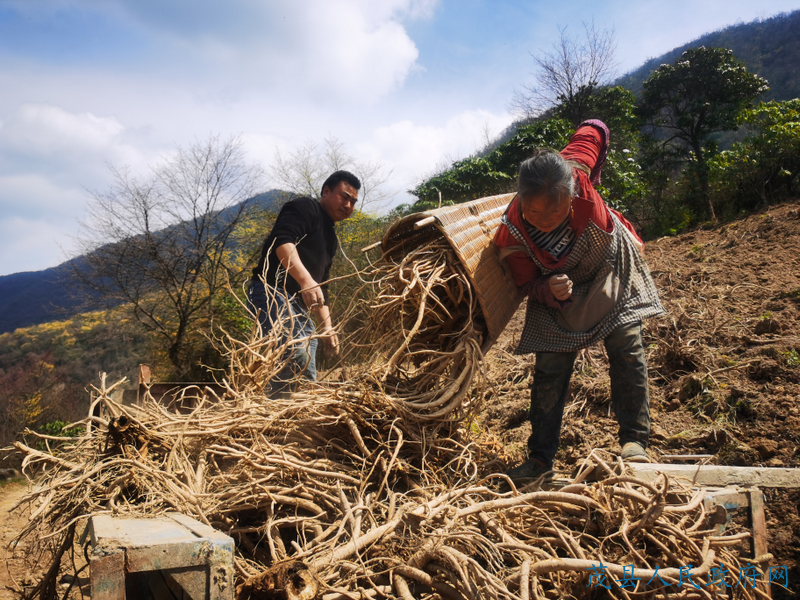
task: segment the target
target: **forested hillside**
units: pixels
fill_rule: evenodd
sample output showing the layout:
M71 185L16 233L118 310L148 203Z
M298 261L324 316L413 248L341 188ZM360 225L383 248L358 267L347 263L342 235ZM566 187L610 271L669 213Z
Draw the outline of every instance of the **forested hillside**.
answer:
M732 50L735 56L744 63L748 70L769 80L770 90L764 94L763 100L789 100L800 96L800 10L744 24L737 24L715 32L704 35L663 55L646 61L642 66L618 79L615 83L632 91L637 95L641 93L643 83L659 65L673 63L685 50L702 46L726 48Z

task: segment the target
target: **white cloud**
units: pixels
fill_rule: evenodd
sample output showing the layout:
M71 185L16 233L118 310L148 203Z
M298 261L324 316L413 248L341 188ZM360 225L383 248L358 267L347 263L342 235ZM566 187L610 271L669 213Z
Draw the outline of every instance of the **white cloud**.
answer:
M99 21L110 20L148 42L141 56L152 73L193 86L211 83L217 95L222 88L236 96L236 90L258 88L282 94L312 95L324 102L336 101L369 105L396 89L407 77L416 63L419 52L405 29L405 21L431 17L438 0L270 0L229 0L225 3L182 0L40 0L31 4L15 3L18 10L34 19L43 19L43 13L57 20L59 10L81 11Z
M373 136L374 144L380 149L380 153L389 159L405 163L415 172L423 171L444 160L450 162L474 154L486 144L486 132L491 139L511 123L512 117L508 114L496 115L480 110L464 112L452 117L442 126L419 125L407 120L401 121L376 129Z
M409 120L400 121L375 129L370 141L357 145L357 155L374 160L380 160L393 170L393 180L403 191L443 167L448 167L452 162L476 153L486 144L486 136L492 139L501 133L513 120L510 114L495 114L480 110L464 111L452 117L443 126L421 125ZM403 194L397 197L397 202L414 201L413 197Z
M21 174L0 176L0 209L4 216L13 216L29 218L37 217L41 220L55 222L61 222L65 219L74 219L81 211L87 196L87 192L79 187L65 187L50 180L46 175L34 174Z
M300 55L300 66L309 78L310 87L318 94L332 94L341 99L361 104L373 102L396 88L404 81L418 57L418 50L400 23L391 18L372 20L355 5L341 7L333 3L323 2L317 9L306 13L311 34L306 37L304 50Z
M50 154L63 151L68 148L73 152L82 148L105 148L125 129L115 117L99 117L89 112L74 114L56 106L37 104L25 104L20 107L16 118L7 129L6 138L12 143L28 151L43 154Z
M70 245L68 236L74 232L92 190L102 190L111 179L106 163L131 164L140 167L145 160L140 149L133 146L125 140L126 129L119 119L109 116L100 116L88 111L74 113L54 105L29 103L22 105L4 119L3 134L0 138L0 221L0 275L16 271L47 268L64 260L60 244Z
M91 112L74 113L50 104L24 104L7 118L0 142L0 177L33 178L64 190L84 186L93 189L108 179L108 164L132 166L135 172L141 172L147 163L147 148L128 140L126 128L116 117L99 116ZM0 198L7 203L11 188L0 187ZM19 189L17 199L24 198L24 189Z
M73 231L68 223L55 221L53 222L39 219L15 217L0 219L0 236L4 240L0 247L0 276L16 272L35 271L52 267L65 260L61 245L69 242L69 236Z

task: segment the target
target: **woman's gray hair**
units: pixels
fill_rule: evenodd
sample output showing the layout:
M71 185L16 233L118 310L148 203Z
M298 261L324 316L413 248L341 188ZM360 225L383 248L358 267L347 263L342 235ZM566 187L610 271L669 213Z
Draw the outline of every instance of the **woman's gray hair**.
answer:
M523 203L526 199L538 196L544 196L552 203L557 202L566 197L573 197L575 188L572 165L553 149L543 148L535 151L533 155L521 163L519 168L518 185L518 194Z

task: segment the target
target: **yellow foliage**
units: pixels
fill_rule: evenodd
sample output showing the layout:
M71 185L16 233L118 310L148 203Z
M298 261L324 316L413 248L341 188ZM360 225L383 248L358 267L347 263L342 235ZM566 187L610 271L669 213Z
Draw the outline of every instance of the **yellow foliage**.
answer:
M42 401L42 393L38 391L33 394L23 398L16 404L17 422L23 427L35 427L39 418L42 414L44 409Z

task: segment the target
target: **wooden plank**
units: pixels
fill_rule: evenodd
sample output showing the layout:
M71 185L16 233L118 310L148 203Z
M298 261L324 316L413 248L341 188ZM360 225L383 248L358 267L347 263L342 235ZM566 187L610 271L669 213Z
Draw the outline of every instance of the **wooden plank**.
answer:
M695 465L644 463L626 463L631 469L634 475L646 481L654 481L661 472L670 477L686 480L695 486L722 487L737 485L791 489L800 488L800 469L794 468L742 467L707 465Z
M763 569L766 571L766 565L768 552L766 523L763 494L759 488L754 488L747 491L750 497L750 523L753 534L753 553L755 561L760 562ZM759 586L761 590L767 597L771 598L771 586L759 581Z
M100 545L93 547L90 559L91 566L90 573L91 600L117 600L125 598L125 552L119 548Z
M209 583L208 571L204 573L195 568L190 569L175 569L162 572L167 581L171 580L183 591L183 595L193 600L206 600L210 598L208 587ZM179 599L180 595L174 594Z
M748 493L750 497L751 526L753 531L753 542L754 558L758 559L768 554L767 535L763 493L758 489L749 489Z
M200 537L213 541L217 544L228 546L231 553L233 552L233 542L232 538L217 530L205 524L185 515L175 512L168 512L167 516L182 526L187 530Z

